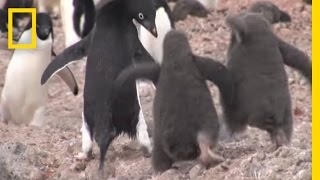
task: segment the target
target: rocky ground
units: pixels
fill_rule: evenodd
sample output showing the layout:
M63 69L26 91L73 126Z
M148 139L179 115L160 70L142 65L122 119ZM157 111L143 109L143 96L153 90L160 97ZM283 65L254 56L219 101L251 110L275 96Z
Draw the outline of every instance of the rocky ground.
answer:
M226 161L219 165L209 169L205 169L196 161L182 162L177 164L178 169L172 169L160 174L155 174L151 167L150 158L144 156L137 142L129 140L126 136L120 137L113 142L107 154L105 173L109 179L155 179L160 180L175 179L211 179L246 180L257 179L274 180L279 179L307 180L311 179L311 91L306 82L301 75L291 69L287 68L289 78L294 114L294 131L291 145L282 147L274 151L271 147L271 143L267 134L261 130L250 128L230 142L220 142L218 152L225 157ZM52 79L49 92L50 98L46 113L47 124L42 128L26 127L19 127L12 125L6 125L0 122L0 180L15 179L74 179L96 179L99 153L96 144L94 148L95 158L89 162L77 161L74 157L81 149L81 135L80 131L82 106L83 101L82 97L84 80L84 73L80 70L81 64L72 67L80 87L80 94L76 97L72 95L67 87L57 78ZM190 17L176 25L177 29L185 31L188 35L195 54L208 56L225 63L226 51L229 41L229 30L225 24L226 14L233 13L240 9L242 3L251 2L247 0L231 1L220 2L219 11L212 11L208 17L203 19ZM298 0L272 0L292 16L293 21L290 23L274 25L274 31L282 38L305 52L311 57L311 6L305 5ZM151 113L154 90L147 83L141 91L144 111L149 124L153 124ZM3 87L6 68L13 51L0 50L0 93ZM63 51L63 36L60 20L55 20L55 50L58 54ZM208 83L218 110L220 109L216 87Z

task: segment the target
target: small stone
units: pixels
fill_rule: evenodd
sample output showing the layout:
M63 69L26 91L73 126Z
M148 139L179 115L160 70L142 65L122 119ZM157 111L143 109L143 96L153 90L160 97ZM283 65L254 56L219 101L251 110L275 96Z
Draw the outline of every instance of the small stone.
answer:
M86 168L86 163L84 162L79 161L75 162L73 165L72 163L71 169L77 171L84 171Z
M220 165L222 166L220 166L222 170L227 171L229 170L229 167L227 165L223 164Z
M296 180L311 180L312 179L311 170L307 170L306 169L299 171L296 176Z
M256 157L257 159L257 160L261 161L265 160L266 156L266 154L262 152L258 153Z
M311 150L309 151L301 152L299 155L299 160L303 161L304 162L311 162L312 160Z
M196 165L189 171L189 175L190 179L193 179L200 175L201 171L201 166L200 165Z
M32 170L31 169L30 175L30 179L35 180L44 180L45 179L43 174L37 169L36 168Z

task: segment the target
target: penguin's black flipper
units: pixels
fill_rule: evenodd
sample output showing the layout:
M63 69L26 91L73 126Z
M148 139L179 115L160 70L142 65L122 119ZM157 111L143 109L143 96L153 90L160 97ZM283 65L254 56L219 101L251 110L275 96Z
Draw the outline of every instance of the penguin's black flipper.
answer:
M92 32L90 34L80 41L64 50L64 51L55 58L47 67L42 75L41 80L41 85L45 84L54 74L61 70L66 66L71 63L82 58L87 55L87 52L90 45Z
M57 73L57 74L66 84L73 93L75 95L77 95L79 90L76 80L73 74L69 68L67 67L64 68Z
M218 87L223 99L224 99L224 103L227 103L227 105L231 105L233 100L233 96L234 90L232 78L231 74L229 71L223 64L206 57L194 56L194 62L199 71L205 79L209 80L216 84Z
M293 46L279 39L279 48L283 58L285 64L299 71L309 82L312 86L312 65L310 60L308 56L300 50Z
M115 84L116 90L118 90L122 88L129 82L136 81L134 80L141 79L146 79L151 80L156 86L160 73L161 67L157 63L151 62L152 63L148 62L149 63L140 63L133 65L129 66L122 71L121 72L116 79Z

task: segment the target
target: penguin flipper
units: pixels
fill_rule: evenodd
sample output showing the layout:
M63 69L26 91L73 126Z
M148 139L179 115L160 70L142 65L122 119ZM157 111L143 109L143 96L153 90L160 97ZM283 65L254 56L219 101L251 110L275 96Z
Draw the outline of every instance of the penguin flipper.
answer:
M122 71L121 72L116 79L115 83L115 87L118 89L123 87L126 84L130 82L132 82L138 79L146 79L150 80L156 85L159 77L161 68L159 67L161 66L156 63L152 62L153 63L148 62L150 63L140 63L133 65L130 66L126 68Z
M73 93L75 95L77 95L79 90L78 87L76 80L73 74L69 68L67 67L63 69L56 74L66 83L66 84Z
M61 70L66 66L71 63L82 58L87 55L88 52L87 52L90 45L91 37L91 32L90 34L80 41L71 46L66 49L53 60L47 67L42 75L41 80L41 85L45 84L54 74Z
M300 50L293 46L279 39L279 48L283 58L284 63L289 66L297 70L308 80L311 85L312 83L312 65L310 60L308 56Z
M194 56L194 62L199 71L204 78L211 81L217 85L224 101L230 105L232 104L233 98L233 94L234 90L232 77L231 74L227 68L221 63L213 60L209 58L197 56Z

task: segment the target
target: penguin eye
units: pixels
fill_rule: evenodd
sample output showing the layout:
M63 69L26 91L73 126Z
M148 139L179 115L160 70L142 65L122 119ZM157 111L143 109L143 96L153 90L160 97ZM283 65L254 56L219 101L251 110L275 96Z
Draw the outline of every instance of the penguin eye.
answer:
M139 13L138 16L140 20L143 20L144 19L144 15L141 13Z

